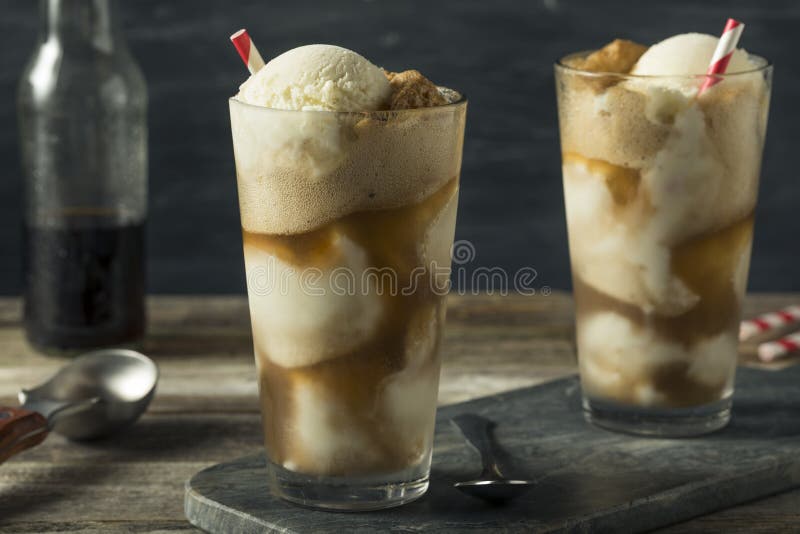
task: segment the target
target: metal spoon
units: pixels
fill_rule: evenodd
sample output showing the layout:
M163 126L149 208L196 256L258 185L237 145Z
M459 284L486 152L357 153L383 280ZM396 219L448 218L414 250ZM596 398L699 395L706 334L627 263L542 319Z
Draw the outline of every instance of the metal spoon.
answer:
M503 503L519 496L531 488L535 482L530 480L507 479L501 472L494 451L491 430L494 426L493 422L475 414L464 414L454 417L451 421L461 432L466 439L480 454L483 465L483 471L477 479L455 483L454 486L465 494L482 499L495 504Z
M32 389L23 389L19 394L20 408L0 407L0 462L43 441L51 429L73 440L92 439L110 434L134 422L146 409L154 394L158 376L158 368L154 362L138 352L122 349L109 349L88 353L79 357L61 369L45 383Z

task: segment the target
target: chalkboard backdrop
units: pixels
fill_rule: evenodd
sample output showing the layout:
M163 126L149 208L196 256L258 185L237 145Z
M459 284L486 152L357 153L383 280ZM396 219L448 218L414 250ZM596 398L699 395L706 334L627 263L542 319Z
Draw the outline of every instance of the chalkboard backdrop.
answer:
M148 271L150 291L160 293L241 292L245 290L227 101L247 75L227 36L246 25L266 58L308 42L333 43L357 50L377 64L393 71L416 67L438 83L462 90L470 97L457 237L475 244L475 259L465 267L498 266L512 271L531 266L538 272L536 287L569 288L569 275L552 62L567 52L595 47L619 35L649 44L676 33L695 31L718 34L729 15L747 23L741 45L774 61L776 70L750 281L752 290L800 290L800 278L797 274L800 185L796 177L800 91L800 31L800 4L797 0L747 1L498 0L310 1L138 0L118 3L128 41L148 80L150 100L150 213L148 225ZM36 1L0 0L0 294L17 294L20 288L20 203L21 185L14 100L16 82L35 44L39 25Z

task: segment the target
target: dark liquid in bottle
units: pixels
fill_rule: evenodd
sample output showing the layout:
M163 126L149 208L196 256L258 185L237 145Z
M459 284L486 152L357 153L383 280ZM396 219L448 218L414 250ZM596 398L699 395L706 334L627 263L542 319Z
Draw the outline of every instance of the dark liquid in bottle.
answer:
M79 215L62 218L59 226L45 226L25 225L25 325L28 338L33 345L46 350L65 351L131 343L142 338L144 331L144 223L124 225L105 217Z

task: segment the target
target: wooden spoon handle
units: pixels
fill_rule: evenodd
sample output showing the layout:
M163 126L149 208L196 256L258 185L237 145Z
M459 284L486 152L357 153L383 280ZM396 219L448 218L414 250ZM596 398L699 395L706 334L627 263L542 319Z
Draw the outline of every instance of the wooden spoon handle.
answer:
M40 413L20 408L6 407L0 407L0 464L13 455L37 445L43 441L49 432L46 418Z

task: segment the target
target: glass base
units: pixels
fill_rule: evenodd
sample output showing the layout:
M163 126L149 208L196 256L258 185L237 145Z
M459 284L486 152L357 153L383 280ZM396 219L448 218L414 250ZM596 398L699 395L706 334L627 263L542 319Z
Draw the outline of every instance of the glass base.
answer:
M303 475L268 462L267 467L270 472L271 490L277 496L292 503L307 507L331 511L356 512L385 509L400 506L415 500L423 495L427 491L429 484L427 469L410 469L394 475L358 477L332 477ZM424 476L413 476L423 471Z
M719 401L698 407L684 408L650 408L619 404L612 401L583 397L583 410L585 419L596 426L613 431L642 436L669 438L691 437L710 433L725 427L730 421L732 401L730 396Z

